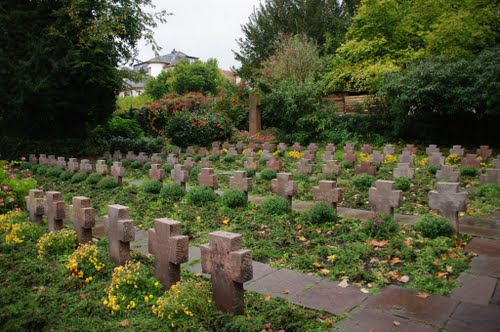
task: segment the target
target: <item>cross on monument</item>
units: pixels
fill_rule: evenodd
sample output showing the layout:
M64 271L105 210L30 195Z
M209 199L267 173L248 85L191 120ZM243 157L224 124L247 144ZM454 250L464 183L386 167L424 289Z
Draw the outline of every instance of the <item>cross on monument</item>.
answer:
M258 164L255 157L246 157L246 159L244 163L244 167L248 169L256 170L258 168Z
M298 181L292 181L293 177L291 173L278 173L277 178L272 180L272 192L286 199L287 199L290 208L292 208L292 197L297 195L298 187Z
M165 171L161 166L160 164L151 164L151 168L149 171L149 175L150 179L154 180L163 181L165 177Z
M70 219L77 234L78 243L83 244L87 243L92 241L92 229L95 225L95 210L91 206L90 202L90 198L81 196L77 196L72 198L72 204L70 207Z
M45 202L43 196L43 191L36 189L30 189L27 196L25 197L26 203L27 208L29 213L29 219L33 222L39 224L43 224L43 216L45 212Z
M500 153L493 161L493 168L498 169L500 168Z
M334 160L335 159L334 156L334 152L332 151L325 150L323 155L322 157L322 161Z
M409 163L409 164L413 163L414 158L411 152L409 151L403 151L401 155L400 154L398 159L399 163Z
M459 183L448 183L438 182L435 190L429 192L429 207L433 210L438 211L440 215L451 221L454 226L455 232L457 235L459 232L459 226L458 213L466 210L467 208L466 202L467 192L458 192L459 188Z
M449 152L449 154L453 154L457 155L461 157L463 156L465 152L461 145L453 145Z
M188 171L189 170L192 169L196 164L196 163L193 159L192 157L187 157L184 161L184 165Z
M459 181L460 173L455 171L455 167L453 166L442 166L441 169L436 172L436 177L437 181L446 180L450 182L457 182Z
M369 144L363 144L362 149L361 147L361 152L365 154L371 154L372 152L372 146Z
M336 175L340 174L341 170L341 166L339 165L338 164L337 160L328 160L323 164L322 171L325 174L332 174Z
M30 164L36 164L38 163L38 159L35 154L29 154L29 159L28 159Z
M354 151L354 148L352 144L350 143L346 143L344 146L344 152L350 151Z
M370 175L375 176L376 172L376 167L372 165L370 161L361 161L360 165L356 167L356 174L360 174L362 173Z
M113 154L113 160L116 161L120 161L122 158L122 154L120 150L115 150Z
M170 176L172 181L173 181L180 186L181 185L184 189L186 184L189 180L189 175L187 171L185 166L180 164L176 164L172 170Z
M325 146L325 151L329 151L333 153L334 152L336 151L336 146L333 144L330 143Z
M296 169L299 174L303 176L311 174L313 170L313 164L310 164L310 159L301 158L297 164L296 165Z
M354 165L355 164L357 160L357 156L354 150L346 150L343 159L349 161Z
M465 166L480 168L480 162L477 158L477 155L475 154L467 154L465 158L463 159L462 160L462 165Z
M412 154L416 155L417 151L417 149L414 144L407 144L405 148L404 147L404 151L407 151L411 153Z
M285 152L287 149L287 144L280 142L277 147L277 151L278 150L281 152Z
M433 165L440 166L445 164L445 159L442 155L441 152L433 152L428 158L428 163L429 165Z
M337 208L337 204L342 201L343 193L343 188L336 188L336 181L331 181L323 180L318 182L318 186L313 188L313 199L316 201L320 201L325 202L331 205L335 209Z
M281 170L282 166L280 159L274 156L271 156L266 162L266 167L272 169L273 169L279 172Z
M439 153L440 151L436 144L430 144L426 149L426 155L428 156L430 156L434 153Z
M155 276L161 283L165 291L169 290L171 286L180 281L180 268L181 264L188 261L189 243L189 237L181 235L181 226L180 222L166 218L161 218L154 221L154 229L148 230L148 249L149 253L155 256Z
M57 160L57 167L61 169L65 169L67 165L66 161L64 157L58 157Z
M369 190L369 203L375 207L375 211L378 213L390 214L391 216L394 212L394 208L400 207L402 200L402 190L394 190L394 181L377 180L375 183L375 187L371 187Z
M106 160L97 160L96 167L96 172L102 175L107 175L108 173L108 167L106 163Z
M391 144L386 144L386 145L383 150L383 153L386 154L393 154L395 153L395 149L393 145Z
M302 150L302 145L301 147L300 143L297 143L297 142L292 145L292 150L296 152L301 152Z
M213 168L202 168L200 173L198 175L198 184L200 185L204 185L211 188L215 190L216 189L218 188L218 183L217 176Z
M88 174L92 172L92 165L91 165L89 160L87 159L82 159L80 163L80 172L86 173Z
M413 179L415 175L415 169L410 167L410 163L397 163L398 167L393 169L393 176L394 178L401 177L405 177L409 179Z
M104 224L105 232L109 240L109 258L116 265L124 265L130 258L130 242L135 239L135 230L133 220L129 219L128 207L116 204L116 205L108 205L108 214L104 220Z
M232 189L243 191L247 201L248 199L248 194L252 189L252 180L246 176L246 172L244 171L235 171L229 180L229 187Z
M480 183L482 184L486 184L488 183L500 185L500 169L486 169L486 170L485 174L481 174L480 177Z
M209 161L208 157L202 157L199 163L202 169L203 168L212 168L212 164L210 160Z
M63 229L63 223L65 216L65 205L60 192L52 191L47 191L46 194L47 214L48 224L48 228L49 232Z
M250 250L241 249L241 245L242 239L240 234L221 231L213 232L208 234L209 243L200 246L202 262L202 272L211 274L211 278L213 291L212 297L217 308L223 312L235 314L243 314L244 310L244 294L243 283L253 279L252 255Z
M113 165L111 168L111 174L113 178L117 179L117 183L119 187L120 186L123 184L123 177L125 172L125 168L122 166L122 162L120 161L115 161L114 160Z
M479 149L476 150L476 154L481 157L483 161L486 161L492 154L492 149L490 149L488 145L481 145Z
M168 164L172 166L176 165L178 163L178 159L175 154L169 154L166 161L167 163Z
M69 160L67 164L67 169L72 172L77 172L79 170L79 166L78 159L76 158L69 158Z
M161 164L161 157L159 153L153 153L151 157L151 163L154 164Z
M373 150L372 153L371 155L370 153L370 161L375 163L379 163L379 164L383 163L385 157L383 153L381 151L377 150Z

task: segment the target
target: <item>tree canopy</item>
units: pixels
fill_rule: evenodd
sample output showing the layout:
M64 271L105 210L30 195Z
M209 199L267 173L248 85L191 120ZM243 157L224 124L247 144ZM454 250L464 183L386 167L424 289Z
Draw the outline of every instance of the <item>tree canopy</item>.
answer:
M132 59L136 53L137 42L143 37L158 49L152 37L152 29L158 20L164 22L165 12L153 14L146 12L143 8L152 7L152 0L119 0L115 1L99 0L7 1L0 2L0 24L2 28L0 52L0 69L2 76L0 83L0 127L5 135L34 137L67 136L81 136L90 128L106 120L114 110L116 95L122 84L122 78L117 66Z

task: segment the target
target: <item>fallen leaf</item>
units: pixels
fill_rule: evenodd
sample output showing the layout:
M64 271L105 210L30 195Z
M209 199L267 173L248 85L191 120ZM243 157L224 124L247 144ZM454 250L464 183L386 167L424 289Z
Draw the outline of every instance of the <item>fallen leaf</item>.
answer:
M338 287L344 288L349 287L349 285L347 281L347 279L345 279L341 281L338 285Z
M222 222L222 224L227 225L228 225L229 222L228 219L224 219Z
M410 281L410 278L409 277L405 275L398 279L400 282L406 283Z
M399 259L401 258L395 257L391 259L391 265L394 265L400 262L401 260Z
M361 288L360 291L363 293L368 294L369 292L369 290L365 288Z
M375 247L383 247L388 244L388 240L377 241L373 239L368 243Z
M265 297L264 295L264 300L267 301L271 300L272 297L268 295L266 295Z
M400 322L396 321L393 321L393 324L396 326L400 326Z
M320 228L319 228L316 230L317 234L321 234L322 233L322 229Z
M446 266L446 271L450 273L454 272L453 271L453 266Z
M281 294L285 294L285 295L289 294L289 291L288 290L285 290L281 291Z
M389 271L387 274L390 278L394 280L398 280L401 276L400 273L399 273L395 271Z
M328 275L331 271L325 268L321 269L320 268L320 273L324 275Z
M420 292L416 294L417 297L425 299L431 296L429 293L424 292Z
M407 237L405 241L404 242L405 246L409 248L412 248L412 239L411 237Z
M121 327L125 327L129 326L129 324L128 320L125 320L121 322L120 325Z
M436 275L437 278L440 278L445 276L448 275L448 272L438 272Z
M306 241L306 238L302 236L301 235L298 239L303 242Z
M87 298L92 294L88 293L86 294L80 294L80 298L83 300Z
M331 255L327 257L328 262L332 262L336 259L336 255Z
M299 224L295 227L297 229L295 230L299 230L302 229L302 225L300 224Z
M319 262L315 262L312 264L316 267L320 267L323 265Z
M371 287L372 289L373 285L372 283L368 283L367 285L370 289Z

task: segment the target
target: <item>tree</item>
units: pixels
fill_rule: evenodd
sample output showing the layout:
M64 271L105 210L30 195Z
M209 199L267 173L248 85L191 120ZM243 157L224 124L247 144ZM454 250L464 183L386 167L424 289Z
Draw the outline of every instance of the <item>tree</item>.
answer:
M217 94L218 88L224 78L222 76L219 70L217 60L213 59L209 59L206 63L198 60L192 63L186 61L182 61L177 64L171 72L171 77L169 80L169 84L176 93L181 94L192 92L199 92L208 95L208 94L215 95Z
M345 1L341 3L336 0L268 0L258 6L249 17L249 22L242 26L244 37L237 40L240 51L234 53L236 58L242 65L238 72L240 76L246 79L251 79L261 68L262 63L275 52L276 45L274 41L281 34L291 35L302 34L306 35L317 44L322 54L331 54L340 44L347 29L351 14L357 4L357 0Z
M147 80L145 87L144 93L146 94L155 100L159 100L166 94L171 91L168 82L171 77L171 72L167 71L163 71L156 77L152 77Z
M163 22L166 13L149 14L143 8L152 6L152 0L119 0L113 1L101 0L9 1L5 0L0 3L0 23L2 27L0 55L0 69L2 76L0 83L0 127L4 135L34 137L46 137L82 136L91 128L107 119L115 108L115 99L123 81L118 66L132 59L135 55L137 42L143 37L157 49L152 36L152 28L156 26L156 20Z

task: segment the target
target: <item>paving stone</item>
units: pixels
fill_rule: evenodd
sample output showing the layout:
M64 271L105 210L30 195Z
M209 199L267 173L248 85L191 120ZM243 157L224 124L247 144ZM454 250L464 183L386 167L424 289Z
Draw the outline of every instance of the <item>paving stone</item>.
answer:
M423 298L417 297L418 291L396 286L390 286L383 289L379 295L368 298L365 302L368 308L373 308L392 313L399 316L414 320L423 321L435 325L439 325L445 322L449 317L458 303L458 301L444 296L433 295L427 298Z
M492 305L496 305L500 307L500 279L497 279L497 287L496 285L495 291L490 301L491 306Z
M473 258L470 265L470 273L483 276L487 276L495 278L500 278L500 257L479 256Z
M294 295L289 299L293 302L309 308L326 311L335 314L337 314L348 311L355 307L365 300L369 296L361 292L359 288L352 286L344 288L338 286L339 282L334 282L322 281L300 293Z
M292 204L292 209L297 211L301 211L306 209L312 206L314 204L311 202L295 202L293 203Z
M363 309L355 311L348 319L339 323L333 330L341 332L387 332L391 331L406 332L429 332L438 331L437 329L425 324L410 321L410 320L387 313L383 312L379 312ZM393 323L398 322L398 327Z
M321 279L315 276L309 276L305 274L287 269L282 269L255 281L245 284L245 290L252 291L276 297L289 298L298 293L317 284Z
M246 283L249 283L256 280L275 272L279 270L276 269L271 267L266 264L254 261L253 262L253 279Z
M455 299L465 302L479 304L488 304L493 293L497 282L497 279L485 276L481 276L468 273L463 273L459 276L458 280L460 287L456 288L451 292L450 296Z
M455 311L451 319L448 323L445 331L450 332L496 332L500 331L500 308L492 305L482 305L465 303L461 303Z
M500 237L500 223L498 220L490 218L482 218L464 217L460 219L460 224L461 232L477 236L489 238L496 238Z
M476 253L480 255L485 255L495 257L500 257L500 241L491 239L473 238L473 240L466 246L465 250Z

